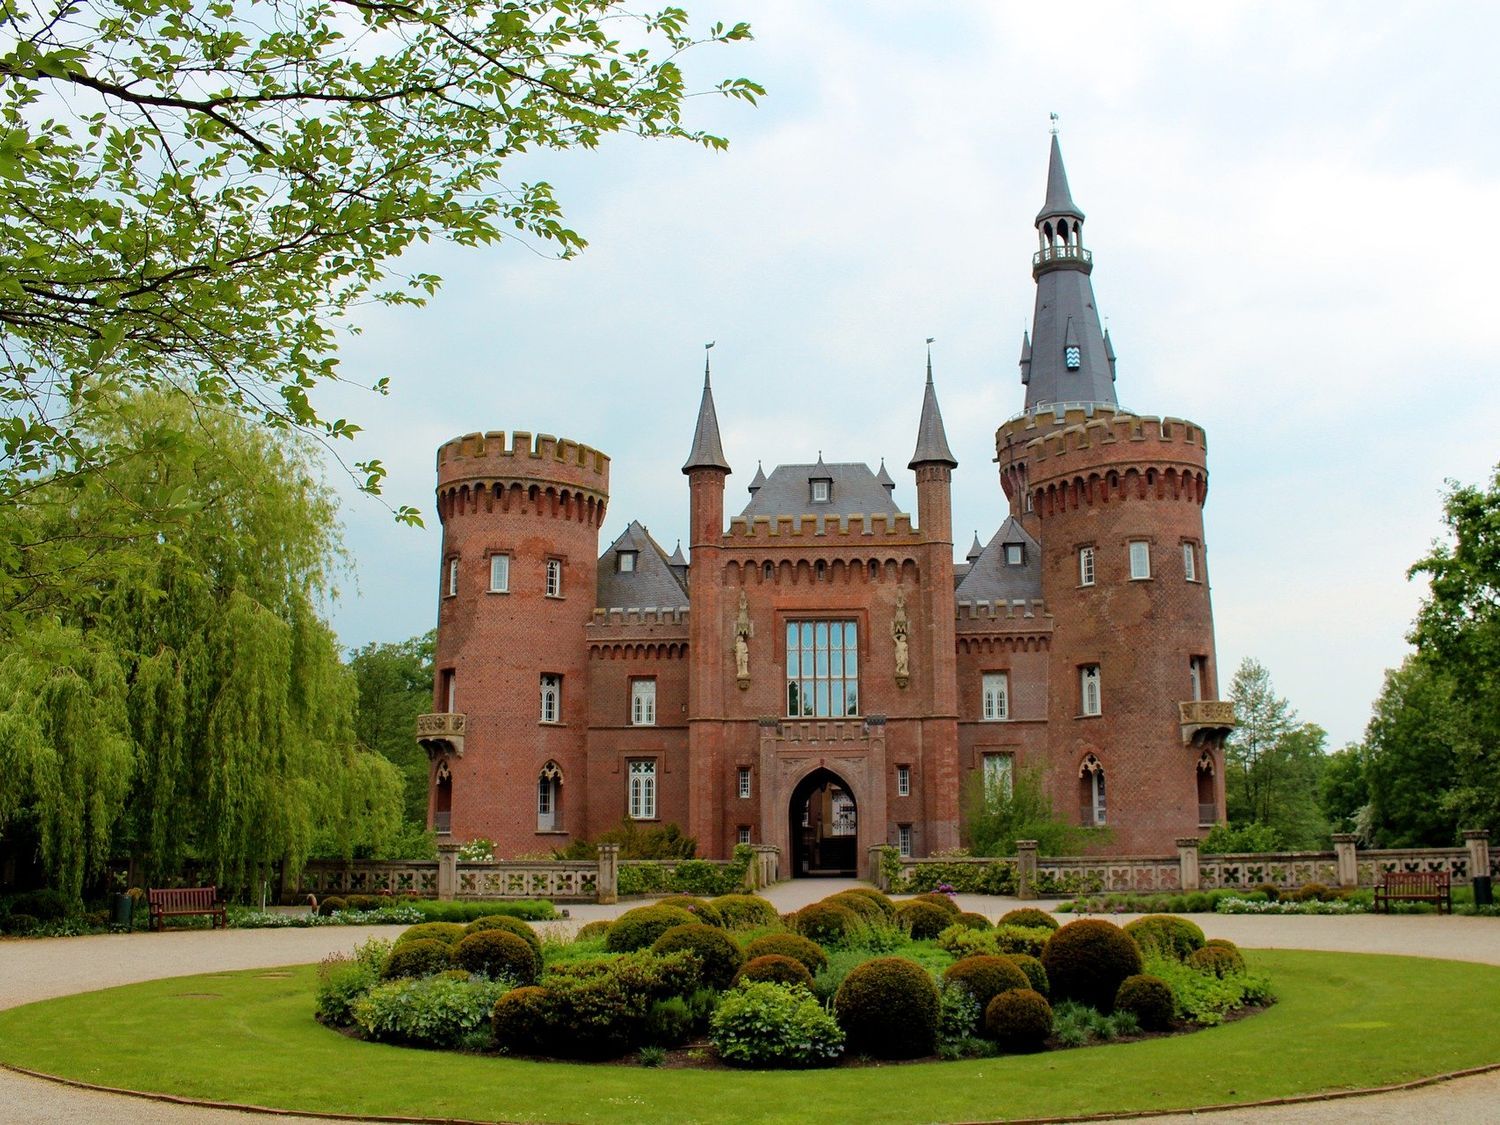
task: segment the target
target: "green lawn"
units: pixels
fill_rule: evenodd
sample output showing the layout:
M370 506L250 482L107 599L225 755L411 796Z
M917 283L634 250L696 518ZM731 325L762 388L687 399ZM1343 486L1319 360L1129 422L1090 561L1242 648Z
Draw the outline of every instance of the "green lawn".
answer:
M318 1026L311 1018L313 967L178 978L38 1003L0 1013L0 1062L99 1084L295 1109L515 1121L760 1122L854 1119L863 1122L904 1122L1167 1109L1384 1084L1500 1061L1500 1025L1488 1008L1500 989L1500 967L1421 959L1286 951L1255 951L1252 965L1271 974L1281 1000L1264 1014L1192 1035L1021 1057L804 1072L663 1071L612 1065L545 1064L406 1049L351 1040Z

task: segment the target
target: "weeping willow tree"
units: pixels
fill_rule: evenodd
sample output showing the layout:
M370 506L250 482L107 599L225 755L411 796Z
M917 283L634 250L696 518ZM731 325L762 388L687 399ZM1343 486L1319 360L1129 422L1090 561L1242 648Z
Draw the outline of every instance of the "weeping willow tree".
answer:
M52 871L84 869L109 843L139 860L153 881L193 866L199 875L229 887L244 887L280 862L297 869L314 850L349 856L357 846L378 850L400 827L401 778L383 758L355 749L356 686L318 609L340 555L334 500L317 478L316 460L294 435L268 433L232 416L194 414L180 402L152 396L125 402L98 440L133 451L107 473L60 480L37 496L38 519L77 524L118 526L111 550L88 560L93 579L77 586L64 614L70 627L117 670L115 691L101 693L96 706L109 708L127 760L113 804L100 798L101 838L46 859ZM74 744L59 742L61 726L34 724L31 756L66 755ZM11 813L29 805L52 808L62 791L31 785L10 799ZM90 683L105 677L102 664L90 667Z

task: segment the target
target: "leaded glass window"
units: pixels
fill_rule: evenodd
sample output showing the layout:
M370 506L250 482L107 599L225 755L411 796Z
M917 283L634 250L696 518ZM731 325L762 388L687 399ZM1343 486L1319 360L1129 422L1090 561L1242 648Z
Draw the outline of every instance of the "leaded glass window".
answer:
M854 716L859 713L858 682L858 642L856 621L788 621L786 638L787 684L787 714L791 716L832 717Z

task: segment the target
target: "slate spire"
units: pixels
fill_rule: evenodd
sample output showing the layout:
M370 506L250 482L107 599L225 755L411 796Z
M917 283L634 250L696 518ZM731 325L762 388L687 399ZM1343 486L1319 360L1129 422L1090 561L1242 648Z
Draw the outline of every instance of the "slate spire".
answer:
M912 470L925 463L942 463L954 468L958 464L950 450L935 392L932 374L930 347L927 362L927 375L918 433L916 448L908 467Z
M1092 255L1081 240L1084 215L1071 196L1058 138L1054 131L1051 140L1045 201L1035 220L1040 249L1033 257L1033 275L1038 287L1032 329L1023 339L1020 379L1026 388L1025 405L1027 412L1063 404L1117 409L1113 350L1103 331L1091 283Z
M732 471L723 453L712 393L709 359L706 353L703 392L691 450L688 458L682 469L684 475L698 468L713 468L720 469L727 473Z

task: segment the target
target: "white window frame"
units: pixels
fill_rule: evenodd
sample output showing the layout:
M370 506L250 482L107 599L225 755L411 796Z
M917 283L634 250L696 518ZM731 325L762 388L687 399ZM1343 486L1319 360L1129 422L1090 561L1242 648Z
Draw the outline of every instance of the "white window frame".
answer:
M538 777L537 798L537 831L552 831L555 823L556 805L554 798L554 780L544 775Z
M829 503L831 498L831 481L824 479L812 479L810 483L810 502L815 503Z
M656 680L652 678L631 679L631 726L656 726Z
M1098 716L1102 714L1102 680L1100 666L1095 664L1080 666L1080 714L1084 716Z
M1005 543L1004 548L1005 562L1006 566L1020 566L1025 564L1025 546L1021 543Z
M628 816L635 820L653 820L657 819L656 806L656 772L657 764L655 759L633 759L628 762Z
M1089 802L1086 808L1085 826L1104 826L1107 822L1106 792L1107 788L1104 767L1091 753L1085 761L1082 771L1088 782Z
M1008 672L988 672L982 674L982 721L1005 721L1009 719Z
M508 553L497 552L490 555L490 569L489 592L496 593L509 593L509 571L510 557Z
M1183 551L1184 574L1186 582L1198 582L1196 546L1193 542L1183 542Z
M747 825L740 825L737 830L737 844L742 845L747 845L751 843L751 828Z
M1096 577L1096 550L1093 545L1080 547L1078 554L1079 560L1079 585L1087 587L1095 585Z
M907 797L911 795L911 769L909 765L897 765L897 781L896 788L898 797Z
M786 621L786 667L787 671L786 712L791 717L826 718L854 717L859 714L859 666L861 661L858 620L799 618Z
M634 573L637 568L637 560L638 552L634 550L622 550L617 553L617 573Z
M737 798L742 799L749 799L752 794L752 772L750 767L740 766L737 772Z
M562 559L548 558L545 564L545 593L546 597L562 598Z
M1130 577L1132 581L1151 579L1150 543L1145 540L1130 540L1128 546L1130 569Z
M982 754L981 764L984 788L987 794L995 787L1003 788L1005 797L1009 798L1013 794L1014 780L1014 754L1009 752L986 752Z
M458 572L459 560L457 556L452 556L447 561L445 592L445 597L455 597L458 591Z
M556 724L561 722L561 709L563 676L555 674L542 674L540 678L540 702L539 721L543 723Z
M899 855L903 857L911 857L913 848L913 836L912 825L908 824L897 825L897 846Z

